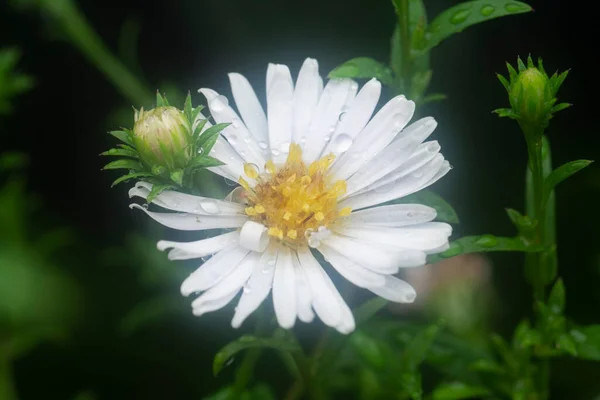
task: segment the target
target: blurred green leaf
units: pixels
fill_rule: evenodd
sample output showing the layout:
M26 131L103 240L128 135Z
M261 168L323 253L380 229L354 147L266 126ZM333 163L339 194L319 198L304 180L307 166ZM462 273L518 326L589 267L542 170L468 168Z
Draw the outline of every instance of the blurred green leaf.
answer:
M586 326L581 326L571 330L570 335L574 339L578 357L581 358L591 360L600 361L600 325L590 325Z
M427 28L422 46L419 50L425 52L436 46L445 39L473 25L500 17L532 11L531 7L524 3L516 1L496 0L474 0L460 3L447 9L434 18Z
M139 158L138 152L123 148L113 148L101 153L100 154L100 155L105 156L118 156L135 158Z
M115 180L111 185L111 187L113 187L120 183L128 181L132 179L143 178L151 177L155 175L154 174L146 172L137 172L135 173L130 173L122 176Z
M391 69L386 65L368 57L358 57L347 61L334 69L328 74L329 78L375 78L382 82L383 84L388 86L393 83L393 78Z
M379 368L383 367L385 362L382 348L378 345L377 341L359 330L351 334L349 339L356 352L368 363L373 366Z
M18 63L21 57L21 53L19 49L15 48L0 49L0 115L7 114L12 111L11 99L15 96L31 89L34 84L32 77L15 72Z
M124 130L116 130L118 131L113 131L107 132L111 135L115 137L121 141L129 145L134 146L131 136L129 132Z
M359 306L354 309L353 312L357 325L361 325L365 323L374 316L374 315L388 304L388 301L380 297L375 297L371 299L366 301Z
M219 166L225 164L217 159L210 156L203 155L199 155L190 160L187 166L189 168L206 168Z
M438 220L454 224L459 224L459 218L452 206L436 193L429 190L423 190L400 199L393 203L406 204L414 203L421 204L434 208L437 213L437 220Z
M217 140L221 131L230 125L230 123L220 123L212 126L202 133L198 138L196 144L198 150L205 154L209 154ZM201 156L204 157L209 157L207 156Z
M418 370L409 370L400 374L399 381L400 385L405 392L409 395L412 400L422 400L423 396L423 393L421 376Z
M544 203L547 198L550 194L553 189L560 183L582 169L590 165L594 161L588 160L577 160L566 163L552 171L549 176L546 177L544 183Z
M148 204L152 202L156 197L164 191L167 190L172 189L176 189L177 187L171 184L154 184L151 190L146 199L146 201Z
M477 236L466 236L452 242L449 249L439 254L428 256L428 263L436 262L448 258L463 254L478 252L515 251L524 252L539 252L541 248L537 246L523 242L520 238L499 237L492 235L481 235Z
M22 169L26 168L29 164L30 160L28 155L18 152L5 152L0 154L0 172L7 171Z
M479 398L483 396L487 396L491 394L489 390L485 387L468 385L468 384L460 382L453 382L440 385L432 392L432 400L459 400L464 399Z
M262 338L250 335L244 335L223 347L215 356L213 362L213 372L216 377L227 361L240 351L252 348L269 348L286 352L297 352L301 351L297 344L286 339L270 338Z
M571 355L575 357L578 355L577 344L572 336L566 333L564 333L558 336L557 343L556 343L558 348Z
M176 294L166 294L142 301L126 314L120 323L119 329L122 335L131 335L146 326L160 319L170 315L189 314L189 307L185 306L186 301L180 296Z
M548 302L548 306L553 313L558 314L562 314L564 311L566 299L565 301L566 294L565 296L565 287L563 281L559 278L556 282L552 288L550 293Z
M403 353L401 363L409 369L414 369L423 362L435 339L440 330L439 325L432 325L417 333L411 341L406 346Z
M106 164L103 168L104 170L121 169L137 170L143 168L139 161L131 159L119 159Z

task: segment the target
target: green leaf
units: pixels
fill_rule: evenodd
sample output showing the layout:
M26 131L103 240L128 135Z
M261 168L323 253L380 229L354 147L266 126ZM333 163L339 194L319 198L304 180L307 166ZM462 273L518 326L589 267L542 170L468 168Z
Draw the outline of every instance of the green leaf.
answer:
M301 351L297 344L285 339L267 338L262 338L250 335L244 335L223 347L215 356L213 362L213 372L215 376L221 371L226 362L239 352L251 348L269 348L286 352L297 352Z
M451 243L449 249L437 255L432 255L428 257L428 262L436 262L442 259L464 254L479 252L513 251L526 252L539 252L542 248L525 242L520 238L500 237L489 235L469 236L463 237Z
M456 224L460 222L457 214L453 207L437 194L429 190L423 190L393 202L399 204L409 204L416 203L425 205L434 208L437 213L437 219L446 222Z
M502 75L500 74L496 74L497 77L507 92L510 92L510 84L508 80Z
M168 100L167 100L166 96L162 97L160 93L157 89L156 96L156 107L164 107L169 106Z
M423 0L409 0L409 31L411 34L412 48L422 47L420 45L423 39L427 25L427 18L426 11ZM402 50L401 46L399 25L397 23L390 41L390 65L397 76L401 75L400 68L402 64ZM417 71L429 69L429 55L425 53L419 60L415 60L415 66L420 68L416 68ZM395 8L398 9L396 2L394 1Z
M591 360L600 361L600 325L587 325L589 326L584 326L571 330L570 334L575 343L578 357L581 358Z
M537 225L537 221L532 220L529 216L525 216L516 210L507 207L506 211L510 219L518 230L518 232L525 236L531 234Z
M197 120L200 115L201 112L204 108L204 106L200 105L192 109L192 119L191 121L192 125Z
M545 195L544 200L546 201L550 194L550 193L557 185L577 172L590 165L594 161L588 160L576 160L564 164L553 171L545 179L544 183Z
M208 121L207 119L203 119L199 121L197 125L194 129L193 136L197 141L197 139L202 131L204 127Z
M517 58L517 65L519 73L520 73L526 70L527 69L525 65L519 55Z
M143 168L139 161L131 159L121 159L110 162L102 168L105 170L120 169L139 170Z
M392 70L384 64L377 61L371 58L365 57L358 57L347 61L334 69L328 74L329 78L376 78L381 81L384 85L392 85L393 81Z
M139 178L150 177L155 176L151 173L145 172L134 172L136 173L132 173L125 175L121 176L112 183L111 187L113 187L119 184L120 183L133 179Z
M170 177L172 181L176 182L178 185L182 185L183 182L184 170L179 169L170 173Z
M29 165L30 159L28 155L23 153L17 152L4 152L0 154L0 172L14 170L23 169Z
M564 82L564 81L567 77L569 72L569 70L565 70L567 71L563 71L559 76L556 72L550 79L550 84L552 92L552 94L554 97L557 93L560 87Z
M115 137L121 141L129 145L134 146L132 139L130 135L127 131L121 130L119 131L113 131L107 132L111 135Z
M224 165L224 163L210 156L203 155L199 155L194 158L188 163L187 168L197 169L198 168L203 168L214 167Z
M510 63L506 62L506 66L509 73L509 79L511 83L515 81L518 75L518 73Z
M517 113L513 110L510 108L500 108L492 111L497 114L500 117L506 117L512 119L518 119L519 117Z
M431 23L427 29L425 36L425 42L423 47L419 50L426 52L436 46L442 41L450 36L476 24L500 17L532 11L531 7L524 3L516 1L496 0L476 0L461 3L447 9L438 15Z
M193 110L192 106L191 95L189 90L184 103L184 113L191 127L193 123L194 122L193 117Z
M400 385L405 392L409 395L412 400L421 400L423 397L422 382L420 374L418 370L413 370L411 371L407 371L401 374L399 380Z
M388 301L380 297L375 297L371 299L366 301L359 306L354 309L353 312L357 326L365 323L373 317L374 315L388 304Z
M382 349L377 342L377 341L361 331L355 331L350 337L350 343L358 354L369 364L377 368L383 367L385 363L384 356Z
M469 368L474 371L498 375L504 375L506 372L503 367L495 361L485 359L481 359L471 364Z
M555 314L559 315L563 313L564 311L566 301L565 300L566 295L565 294L565 287L563 281L559 278L554 285L551 290L548 301L548 306L551 311Z
M105 156L117 156L124 157L139 158L138 152L123 148L113 148L100 154L100 155Z
M401 364L405 366L405 368L414 369L420 365L425 358L435 338L440 331L440 327L437 325L432 325L417 333L413 339L406 346L402 355Z
M156 197L164 191L170 189L176 189L176 186L175 186L171 184L154 184L151 190L146 199L147 203L151 203Z
M168 295L162 295L142 302L136 305L132 310L127 313L120 323L119 329L121 334L129 336L144 327L156 321L169 315L182 315L188 311L184 304L181 300L180 296Z
M551 113L555 113L563 110L572 106L572 104L568 103L561 103L556 105L551 109Z
M513 347L517 349L522 349L531 347L536 346L542 343L542 339L541 335L539 331L531 327L528 320L523 320L517 327L514 334L513 341Z
M566 333L562 333L558 338L556 343L558 348L569 354L573 356L577 356L578 354L577 348L577 344L574 338L570 335Z
M209 128L200 135L197 140L197 148L204 154L208 154L216 142L218 138L221 131L230 125L230 123L220 123L216 124ZM202 123L202 127L206 122Z
M491 393L486 387L469 385L462 382L453 382L440 385L432 392L432 400L455 400L477 398L490 395Z
M426 104L432 102L447 100L448 96L442 93L434 93L429 95L424 96L422 100L422 104Z

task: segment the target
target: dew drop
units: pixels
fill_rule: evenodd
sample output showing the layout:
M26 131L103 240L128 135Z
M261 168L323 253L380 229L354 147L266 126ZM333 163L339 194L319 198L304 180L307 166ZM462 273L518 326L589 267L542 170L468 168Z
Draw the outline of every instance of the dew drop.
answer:
M267 265L271 266L271 267L275 265L276 261L276 259L274 258L272 258L267 261Z
M250 284L249 286L248 284L243 287L243 292L247 294L251 293L252 289L251 290Z
M342 112L339 116L339 121L341 122L345 120L347 116L348 113L346 112Z
M224 364L225 367L231 365L234 361L234 357L232 357L228 359Z
M232 146L236 146L237 142L237 135L233 134L231 134L227 136L228 143L229 142Z
M273 269L273 267L271 266L266 266L262 268L261 267L261 271L263 274L267 274L270 273Z
M314 248L315 248L319 247L321 241L311 236L308 240L308 243L309 247Z
M341 133L335 137L332 143L332 150L335 152L341 153L345 152L351 147L353 143L353 139L350 135L343 133Z
M200 207L207 213L213 215L218 214L221 212L220 208L216 202L216 201L208 199L209 200L201 200L200 203Z
M303 145L306 143L306 139L307 140L305 136L302 136L299 141L300 144Z
M267 143L264 141L260 141L259 140L258 145L262 150L266 150L268 147Z
M508 12L513 13L521 11L523 11L525 8L518 4L514 3L509 3L505 5L505 10Z
M239 153L240 156L243 157L245 156L245 152L244 150L240 150Z
M471 10L465 9L466 10L462 10L458 11L451 16L450 21L452 23L456 25L463 23L469 16L471 12Z
M411 293L407 293L404 295L404 299L406 302L413 303L416 297L416 293L410 292Z
M212 112L217 111L215 112L221 111L226 107L229 105L228 100L225 96L221 95L220 95L216 97L210 102L210 107Z
M274 149L271 150L272 155L274 156L278 156L280 153L280 151L279 150L274 148Z
M326 135L323 139L325 142L329 142L331 140L331 136L330 135Z
M227 186L234 187L238 186L238 183L226 178L224 178L225 182Z
M489 248L497 245L498 241L496 237L492 235L484 235L475 241L475 244L480 246Z
M495 10L495 7L490 5L484 5L480 10L481 15L485 16L486 17L490 16Z
M456 242L452 242L454 243L451 243L449 248L441 254L441 256L446 258L453 257L462 253L463 249L463 247L460 243Z
M236 129L241 127L241 123L239 119L237 118L233 118L231 122L231 125Z

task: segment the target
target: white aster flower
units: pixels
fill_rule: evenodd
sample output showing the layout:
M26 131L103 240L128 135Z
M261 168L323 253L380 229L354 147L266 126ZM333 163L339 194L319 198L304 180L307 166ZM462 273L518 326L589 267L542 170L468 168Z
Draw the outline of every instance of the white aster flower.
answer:
M340 275L354 284L393 302L406 303L413 302L417 294L410 285L394 276L402 268L424 266L427 255L447 249L451 226L435 221L436 211L424 205L412 204L377 205L411 194L430 185L446 174L450 168L436 141L423 142L438 125L432 117L421 119L408 126L416 105L402 96L394 97L372 117L380 96L381 84L373 78L358 91L358 85L350 79L333 79L324 86L315 59L306 59L294 84L288 66L269 64L266 77L267 107L266 115L250 83L241 74L229 73L233 96L238 112L230 107L225 97L210 89L201 89L215 122L232 124L223 130L210 155L227 164L210 169L215 173L241 184L226 200L217 200L165 190L153 200L156 205L179 213L156 213L134 204L164 226L180 230L227 229L231 231L207 239L185 243L159 241L159 250L171 249L168 255L174 261L212 256L183 282L181 292L186 296L203 292L192 302L193 314L199 315L222 308L242 292L231 325L237 329L272 291L275 313L280 327L291 328L297 320L311 323L315 314L326 324L345 334L354 330L353 314L314 255L319 252ZM152 185L140 181L130 192L130 196L148 197Z

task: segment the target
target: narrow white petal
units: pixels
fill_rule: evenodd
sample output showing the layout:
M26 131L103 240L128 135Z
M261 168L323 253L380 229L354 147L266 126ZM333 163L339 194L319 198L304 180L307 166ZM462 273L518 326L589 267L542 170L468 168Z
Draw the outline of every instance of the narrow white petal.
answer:
M355 330L355 321L351 310L346 303L335 287L335 286L329 277L325 273L325 282L329 289L337 298L341 313L341 317L339 323L335 327L340 333L344 334L348 334Z
M229 143L244 161L261 166L265 164L265 159L256 139L252 136L245 125L234 110L229 106L225 97L220 95L212 89L202 88L199 91L206 97L211 114L214 119L217 123L229 123L231 124L221 131L221 135L225 137Z
M298 257L300 264L300 268L303 272L310 290L312 303L314 310L323 323L331 327L335 327L340 323L342 316L342 312L339 300L340 296L333 284L329 285L327 282L331 282L329 277L307 247L298 248Z
M230 302L234 299L238 292L239 291L235 291L224 295L211 301L204 302L201 306L195 308L194 307L192 311L195 316L200 316L206 313L218 310L226 306Z
M294 267L292 261L290 249L282 246L278 254L273 284L273 300L276 317L279 324L282 328L288 329L294 326L297 314L296 287L296 281Z
M296 280L296 291L297 303L298 317L302 322L309 323L313 321L314 317L314 313L312 307L312 293L309 285L308 284L308 279L305 274L304 269L302 269L296 252L292 252L292 259Z
M152 202L157 205L166 209L199 215L210 216L238 216L244 213L244 207L237 203L198 196L191 195L175 191L165 190L158 195ZM152 190L153 185L147 182L139 181L129 192L129 197L137 196L146 199Z
M335 242L330 240L326 241L322 242L318 249L329 263L345 278L357 286L364 288L378 286L384 284L384 276L362 266L357 264L347 257L345 253L342 253L327 244Z
M362 242L396 247L401 249L414 250L427 253L448 243L448 238L453 230L449 224L438 222L429 222L422 224L398 228L392 227L375 227L359 226L347 227L336 229L336 233L350 237ZM424 256L422 265L424 265Z
M393 276L386 276L386 281L384 286L369 288L370 291L383 298L390 301L400 303L413 303L416 297L416 292L410 284Z
M352 227L369 225L376 226L398 227L428 222L434 220L437 214L435 209L421 204L393 204L366 209L353 212L350 215L339 220L339 225Z
M250 132L258 142L261 149L268 144L268 128L267 119L264 111L256 94L251 85L243 75L235 73L228 74L230 81L233 97L239 112L246 126ZM266 144L260 146L261 142Z
M451 164L446 160L444 160L441 166L434 176L426 182L420 186L418 190L421 190L426 188L436 182L448 173L452 168Z
M305 144L310 123L315 112L322 89L323 83L319 73L317 60L308 57L304 62L299 72L293 96L293 111L294 115L293 130L293 142Z
M278 254L278 246L271 245L262 254L258 262L255 263L252 273L246 285L235 311L232 321L232 327L239 328L243 322L251 313L255 311L268 295L270 292L273 281L276 262Z
M267 75L267 104L269 139L272 159L276 163L280 163L285 161L292 137L293 113L293 94L294 90L292 78L288 67L284 65L269 64Z
M236 243L239 239L239 231L235 231L209 238L191 242L177 242L161 240L157 244L157 248L162 251L168 249L172 249L168 254L168 258L171 260L181 260L204 257L215 253L230 245Z
M361 166L374 157L386 147L406 125L411 118L414 112L415 106L414 102L408 100L403 96L397 96L391 100L383 107L357 136L349 150L341 156L337 162L332 166L332 171L338 179L347 179L357 171Z
M377 189L383 186L398 180L418 170L430 162L439 155L440 147L436 140L428 142L422 143L408 159L398 167L384 176L369 184L361 189L350 194L348 191L346 197L349 197L354 194L358 194Z
M192 302L192 307L195 309L200 309L206 304L233 293L237 294L249 278L255 265L261 257L259 253L250 252L231 272L215 285L201 295Z
M220 251L194 271L189 277L185 279L181 286L181 292L185 297L195 292L203 291L212 287L220 281L239 265L239 264L250 251L237 245L232 245Z
M238 178L244 174L243 165L245 162L240 156L220 134L217 140L210 152L210 156L226 164L216 167L212 167L208 169L237 183Z
M419 190L424 187L427 183L432 181L433 178L443 166L445 161L442 155L438 154L429 162L420 168L410 174L392 182L369 191L353 195L340 202L339 207L350 207L353 209L359 209L379 204L406 196Z
M129 208L134 208L142 210L154 220L165 226L173 229L190 231L201 230L235 228L241 227L248 218L244 216L207 216L190 214L170 213L162 213L152 212L137 204L131 204Z
M392 274L397 272L399 267L406 266L407 262L414 262L416 257L422 261L423 266L425 262L425 254L422 253L416 254L410 249L402 249L381 243L374 243L370 241L366 241L361 238L353 238L345 236L341 236L338 232L344 232L349 229L335 229L336 234L331 235L330 237L322 242L326 245L350 260L354 263L375 273L380 274Z
M318 158L334 133L351 87L355 83L349 79L333 79L328 82L324 89L319 101L308 131L306 143L303 144L303 158L306 163L310 163Z
M371 117L380 97L381 89L381 83L374 78L365 84L349 104L347 111L343 112L339 117L340 121L333 136L324 149L323 154L333 153L336 157L348 150L356 137L366 125Z
M407 162L417 148L433 131L438 124L433 118L427 117L414 123L400 133L397 138L371 160L363 165L355 174L348 179L347 184L347 194L353 193L369 185L392 172ZM440 151L440 145L436 142L430 142L425 146L424 151L433 156Z

